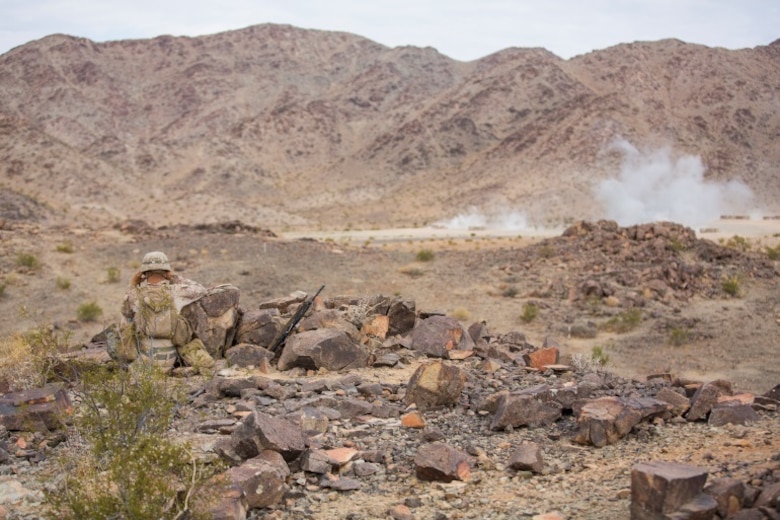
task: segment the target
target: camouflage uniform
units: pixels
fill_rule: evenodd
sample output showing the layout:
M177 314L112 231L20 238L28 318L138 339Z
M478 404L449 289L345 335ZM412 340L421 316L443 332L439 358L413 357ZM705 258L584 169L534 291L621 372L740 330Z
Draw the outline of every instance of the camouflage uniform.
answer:
M117 353L119 358L127 362L132 362L140 356L152 360L155 364L165 368L172 368L178 357L187 365L199 368L209 368L214 362L200 339L194 337L190 323L179 314L182 308L204 296L207 290L198 283L170 273L171 269L166 256L160 252L152 252L145 256L139 273L134 279L132 287L126 292L121 311L123 318L121 330L122 341ZM149 283L142 275L152 271L167 272L167 279L155 284Z

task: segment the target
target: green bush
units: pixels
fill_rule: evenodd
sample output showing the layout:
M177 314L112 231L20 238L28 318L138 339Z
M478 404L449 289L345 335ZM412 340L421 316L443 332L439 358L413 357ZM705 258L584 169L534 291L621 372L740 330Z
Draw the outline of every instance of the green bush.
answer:
M103 310L98 303L93 301L83 303L78 307L76 312L78 320L84 322L91 322L95 321L103 314Z
M16 259L16 264L18 267L22 267L33 270L40 268L40 262L38 258L34 254L28 253L20 253Z
M72 438L59 460L65 476L61 485L45 493L45 501L51 507L48 517L66 520L118 518L131 519L160 519L205 518L208 511L193 511L191 497L197 489L199 503L208 504L208 488L200 487L208 479L225 468L219 464L207 467L195 459L188 444L176 442L171 433L170 427L176 410L183 400L184 392L174 379L168 377L159 369L149 364L142 364L126 370L112 371L104 367L94 368L84 373L75 393L80 396L81 410L73 417Z
M56 285L58 289L65 290L69 289L71 286L71 282L69 279L62 277L58 277L56 281Z
M629 309L609 319L602 327L606 331L618 333L625 333L635 329L638 326L642 319L642 312L638 309Z
M510 286L505 288L502 292L502 296L509 298L513 298L519 293L518 289L514 286Z
M56 245L55 249L57 252L70 254L74 252L74 248L73 244L69 242L67 242L60 244Z
M121 272L119 268L115 267L109 267L107 270L107 279L109 283L118 283L121 279Z
M751 245L749 241L744 237L737 235L735 235L726 242L726 246L730 248L745 252L751 250Z
M596 364L601 366L605 366L609 361L610 357L602 346L594 345L591 350L591 361Z
M434 254L432 250L428 249L421 249L416 255L416 260L422 262L426 262L430 261L434 259Z
M722 288L724 292L730 296L735 297L739 297L741 293L741 284L739 278L735 276L727 276L722 281Z
M688 330L683 327L675 327L670 330L669 336L669 344L676 346L681 346L687 343L689 338Z
M529 323L535 319L538 316L539 310L538 306L532 303L524 303L523 308L520 318L524 323Z
M766 252L769 259L775 261L773 260L778 260L780 257L780 246L774 247L775 248L768 246L766 248Z

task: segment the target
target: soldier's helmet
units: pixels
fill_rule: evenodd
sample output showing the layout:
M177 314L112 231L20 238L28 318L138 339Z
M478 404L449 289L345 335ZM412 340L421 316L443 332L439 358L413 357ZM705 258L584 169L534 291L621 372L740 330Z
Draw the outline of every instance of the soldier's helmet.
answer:
M170 264L167 256L162 252L154 251L148 253L143 257L140 270L143 273L150 271L160 270L167 271L171 270Z

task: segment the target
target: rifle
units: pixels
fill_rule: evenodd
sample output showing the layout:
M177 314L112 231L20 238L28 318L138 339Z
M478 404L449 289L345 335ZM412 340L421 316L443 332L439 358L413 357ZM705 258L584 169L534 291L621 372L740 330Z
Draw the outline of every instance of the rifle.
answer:
M287 338L293 331L299 322L304 316L311 306L314 300L320 293L324 289L325 285L322 285L316 293L302 303L280 333L276 336L274 340L268 348L271 352L275 353L278 348L285 342Z

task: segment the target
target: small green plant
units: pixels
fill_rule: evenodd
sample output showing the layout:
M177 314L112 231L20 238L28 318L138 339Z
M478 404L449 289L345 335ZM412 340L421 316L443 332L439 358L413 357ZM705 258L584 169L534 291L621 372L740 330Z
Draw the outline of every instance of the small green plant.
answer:
M766 252L769 259L774 261L779 259L780 257L780 246L773 247L767 246L766 247Z
M602 346L598 345L594 345L591 350L591 361L600 366L604 366L610 361L610 357Z
M726 242L726 247L739 250L745 252L751 250L751 245L749 241L744 237L737 235L736 234Z
M0 379L15 391L43 386L50 380L56 365L57 354L66 350L70 340L70 332L49 325L38 324L24 332L16 333L12 336L0 339ZM27 318L33 318L24 306L21 310L22 315Z
M76 314L79 321L86 322L94 322L103 314L103 310L97 302L92 301L83 303L77 308Z
M676 346L681 346L687 343L689 339L689 334L687 329L683 327L675 327L670 330L669 336L669 344Z
M470 313L466 308L462 307L458 307L452 311L451 316L456 319L460 321L466 321L470 319Z
M538 315L539 311L539 307L532 303L525 303L520 317L521 321L525 323L529 323L535 319Z
M73 253L75 249L74 248L73 244L69 242L64 242L66 243L57 244L55 248L56 253L57 252L69 254Z
M62 277L58 277L56 280L56 285L58 289L65 290L69 289L71 286L71 281L67 278Z
M109 267L107 270L107 281L110 283L118 283L121 279L121 272L119 268L115 267Z
M84 372L75 391L80 396L81 412L73 418L72 430L75 434L59 459L65 477L61 485L45 492L45 501L51 507L49 517L67 520L107 518L162 519L204 518L217 495L202 484L224 469L222 464L207 466L193 457L190 446L175 440L169 431L177 406L183 401L184 393L174 380L152 365L143 363L128 370L111 371L103 366ZM199 511L195 503L202 504Z
M721 285L724 292L728 295L734 297L739 297L741 293L741 284L739 278L736 276L727 276L722 280Z
M685 249L685 245L684 244L678 237L675 237L669 240L669 246L673 251L677 252L681 252Z
M543 244L545 245L540 246L537 252L540 258L544 258L547 259L552 258L555 254L555 250L552 246L548 244Z
M34 254L28 253L20 253L16 259L16 266L34 270L40 268L40 262L38 258Z
M428 262L434 260L434 254L432 250L428 249L421 249L416 255L416 260L422 262Z
M602 327L604 330L617 333L627 333L636 328L642 320L642 312L638 309L629 309L609 319Z
M405 266L398 269L399 272L405 275L409 276L413 278L417 278L422 276L425 274L423 270L418 267L412 266Z

